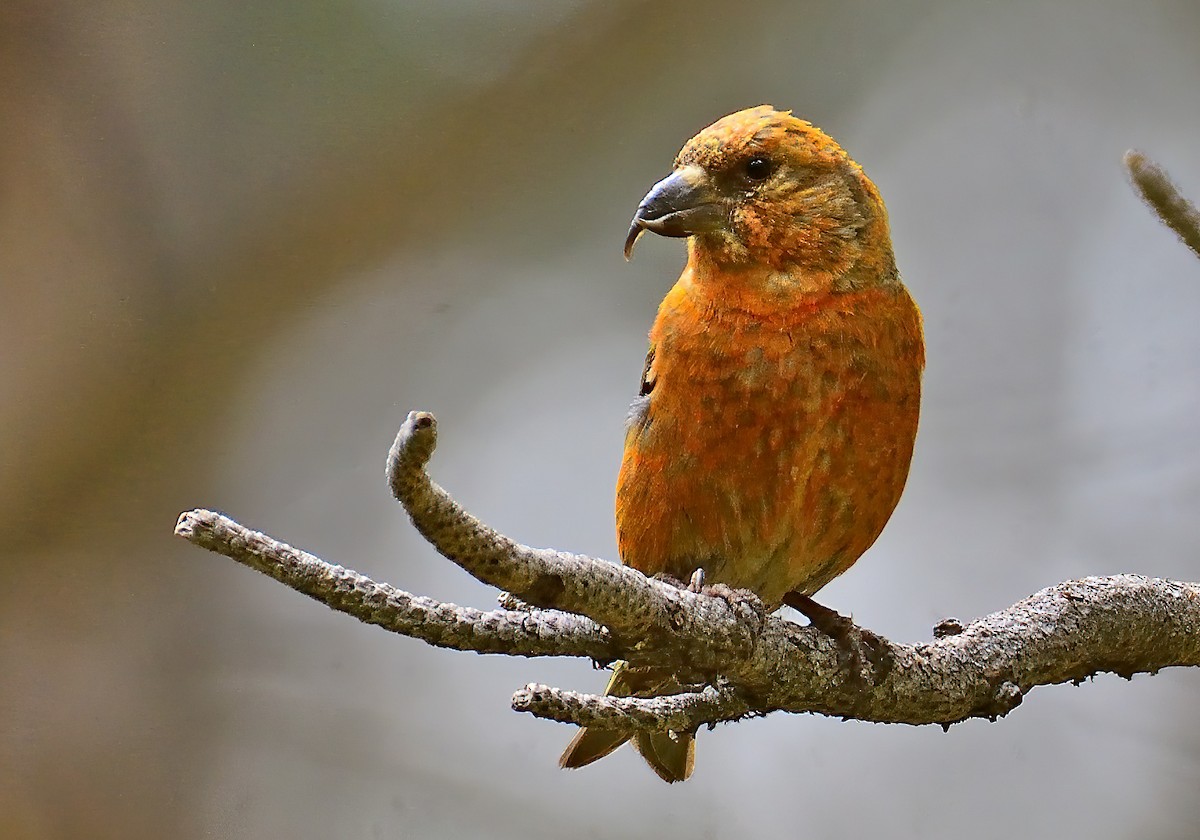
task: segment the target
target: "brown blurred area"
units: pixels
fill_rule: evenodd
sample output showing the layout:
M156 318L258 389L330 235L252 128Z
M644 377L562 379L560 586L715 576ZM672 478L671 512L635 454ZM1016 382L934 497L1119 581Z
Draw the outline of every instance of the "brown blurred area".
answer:
M505 660L437 651L353 622L170 535L180 510L212 506L295 544L422 594L486 607L493 595L424 547L388 498L381 469L394 430L412 407L437 411L443 435L432 470L474 512L522 541L615 557L610 508L625 405L635 387L653 309L682 263L678 243L644 242L632 266L619 258L624 228L637 201L695 129L736 108L770 101L824 126L865 166L889 203L899 265L926 313L930 353L924 417L910 489L882 540L823 600L896 639L923 638L941 616L978 616L1067 577L1124 571L1200 580L1200 329L1200 268L1123 183L1121 152L1135 145L1166 166L1193 199L1200 197L1199 8L1193 2L911 3L508 2L88 3L11 0L0 13L0 778L0 838L564 836L719 837L803 832L826 837L1085 836L1194 837L1200 742L1191 725L1200 677L1187 672L1038 690L1006 721L930 731L779 716L701 734L695 779L669 790L624 752L576 774L554 767L568 729L511 714L509 693L532 679L598 691L604 680L581 663Z

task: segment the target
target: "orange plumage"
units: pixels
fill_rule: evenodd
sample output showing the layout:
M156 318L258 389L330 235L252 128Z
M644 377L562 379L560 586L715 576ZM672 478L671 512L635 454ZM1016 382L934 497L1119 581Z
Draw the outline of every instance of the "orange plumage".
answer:
M672 175L655 185L634 216L627 252L643 230L688 238L688 264L662 303L652 330L640 395L631 410L615 505L622 561L649 575L664 573L683 580L702 567L707 581L752 590L773 610L789 592L812 594L851 566L875 541L900 498L907 477L917 426L924 353L920 313L896 272L885 207L873 183L833 140L810 124L766 105L729 115L690 139L676 159ZM636 744L655 770L669 782L688 777L694 754L691 733L640 735ZM618 666L609 693L651 695L672 690L670 674ZM563 756L563 766L583 766L624 741L614 733L583 731Z

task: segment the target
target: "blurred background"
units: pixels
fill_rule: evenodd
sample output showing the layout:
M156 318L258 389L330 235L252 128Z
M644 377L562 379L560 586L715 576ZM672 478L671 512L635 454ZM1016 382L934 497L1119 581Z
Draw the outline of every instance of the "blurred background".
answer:
M599 691L606 678L583 662L492 658L443 651L360 624L170 535L179 511L200 505L414 592L488 608L495 594L433 554L389 497L382 475L386 450L408 409L436 411L442 434L432 473L477 515L521 541L616 558L611 508L626 406L636 387L653 312L684 260L681 243L648 238L630 265L619 254L632 209L690 135L724 113L764 102L791 108L835 135L879 185L891 211L898 264L926 314L929 360L921 431L909 490L879 543L821 599L896 640L925 640L940 617L975 618L1070 576L1125 572L1200 580L1200 264L1133 196L1119 163L1126 147L1141 147L1200 199L1199 6L1189 0L1014 2L558 2L184 2L8 0L0 14L0 820L2 838L517 837L997 837L1193 838L1200 813L1199 672L1038 689L1005 721L919 729L780 715L701 733L695 778L667 788L628 749L579 773L555 767L570 728L510 712L510 693L530 680Z

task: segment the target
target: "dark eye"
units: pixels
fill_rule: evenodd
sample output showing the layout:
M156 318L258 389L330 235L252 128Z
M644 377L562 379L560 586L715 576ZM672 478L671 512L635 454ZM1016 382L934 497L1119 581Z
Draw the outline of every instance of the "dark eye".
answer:
M753 182L760 182L766 179L771 174L772 168L770 160L767 157L757 156L749 159L744 165L744 173L746 178Z

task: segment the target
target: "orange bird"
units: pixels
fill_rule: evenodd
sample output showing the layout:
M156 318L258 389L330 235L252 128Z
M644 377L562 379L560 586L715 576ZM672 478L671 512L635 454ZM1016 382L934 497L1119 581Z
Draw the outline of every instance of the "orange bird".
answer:
M648 575L664 574L685 581L702 568L705 581L753 591L773 611L790 592L809 596L850 567L876 540L900 498L908 473L917 429L924 354L921 314L896 271L885 206L874 184L836 142L812 124L765 105L728 115L694 136L681 150L668 177L655 184L637 208L626 244L627 259L643 231L688 239L688 263L657 311L639 391L631 409L616 496L616 519L621 560ZM635 735L635 745L654 770L668 783L688 778L694 762L694 732ZM617 663L607 694L654 697L683 689L669 672ZM563 767L580 767L605 755L628 739L617 732L591 728L580 731L560 760Z

